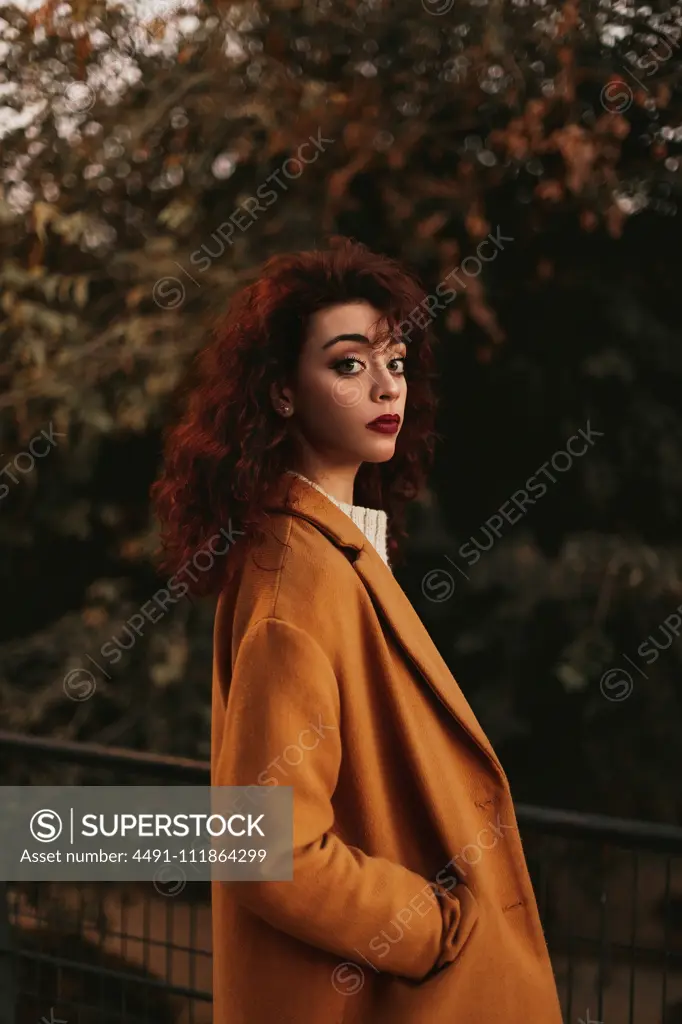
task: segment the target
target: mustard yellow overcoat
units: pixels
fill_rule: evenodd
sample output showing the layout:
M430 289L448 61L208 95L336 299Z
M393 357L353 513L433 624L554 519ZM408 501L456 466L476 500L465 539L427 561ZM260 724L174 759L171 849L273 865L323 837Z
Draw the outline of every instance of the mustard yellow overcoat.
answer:
M411 604L378 553L346 514L301 478L284 473L268 504L265 541L231 550L239 569L219 598L215 621L211 768L213 785L278 785L294 787L294 876L292 881L213 882L214 1024L560 1024L562 1018L551 966L526 865L506 776L478 721Z

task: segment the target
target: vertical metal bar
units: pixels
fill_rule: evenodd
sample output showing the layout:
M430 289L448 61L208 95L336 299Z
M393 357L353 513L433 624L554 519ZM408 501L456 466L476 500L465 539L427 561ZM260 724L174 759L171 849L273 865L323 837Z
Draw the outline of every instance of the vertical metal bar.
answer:
M600 866L600 909L598 979L598 996L597 1019L601 1021L603 1017L603 1004L605 977L605 965L607 954L606 936L607 932L606 924L607 912L606 867L607 855L607 845L601 845L599 854Z
M128 929L128 909L124 893L119 888L117 898L117 904L119 923L119 950L124 961L127 957ZM120 1020L119 1024L125 1024L130 1015L126 1013L127 1007L129 990L127 981L121 978L119 1004Z
M78 888L78 920L81 926L81 931L83 931L83 927L86 922L87 909L86 904L86 896L87 886L84 885ZM96 932L96 942L99 943L100 939L100 920L97 906L95 906L94 921L94 925ZM80 1012L77 1007L76 1011L78 1015ZM72 1004L75 1002L75 995Z
M37 927L42 928L47 926L47 922L42 918L43 897L43 883L37 883L35 890L35 914ZM38 957L35 962L35 971L36 993L38 1000L42 1003L44 999L43 986L43 961Z
M628 1024L633 1024L634 1020L635 1006L636 949L637 913L638 889L638 877L639 857L637 851L632 850L633 868L632 903L631 925L630 962L629 1012Z
M105 894L98 884L96 885L97 901L97 913L98 921L103 924L99 932L100 941L98 947L103 958L105 953L105 947L109 923L106 911L106 907ZM106 992L103 974L99 974L99 1009L106 1012L108 1008L106 1001Z
M15 1024L16 1003L15 972L13 965L13 959L12 928L9 911L9 891L7 882L0 881L0 1024Z
M172 896L166 900L166 934L165 938L166 944L166 981L170 983L172 974L172 929L173 917L172 913L173 909L173 898Z
M144 895L143 904L142 938L143 948L143 963L145 974L149 974L151 930L150 912L151 900L148 888L145 886L142 891ZM150 990L148 985L144 985L144 991L142 1013L145 1020L149 1020L150 1000Z
M128 931L128 910L126 902L122 894L119 893L118 901L119 909L120 926L119 943L120 953L123 959L127 959ZM122 980L120 990L120 1024L125 1024L126 1020L126 1006L127 982Z
M126 1018L126 984L122 979L119 991L120 996L119 1005L119 1018L120 1024L125 1024Z
M106 1001L106 994L104 982L105 975L102 972L98 973L99 983L98 990L99 988L99 1010L106 1012L108 1009Z
M665 887L664 898L664 926L663 959L662 994L661 1013L661 1019L663 1022L666 1018L667 984L670 949L670 915L671 903L670 895L671 885L671 866L672 858L668 855L666 859Z
M574 920L572 908L565 908L565 910L569 924L569 929L567 937L567 991L566 1014L566 1021L571 1022L573 1018L573 978L574 956L574 944L575 940L574 931ZM571 857L566 859L565 863L575 864L580 862L580 857ZM569 841L566 847L569 851L572 844Z
M120 953L123 958L127 960L128 926L128 910L125 899L119 895L120 919Z
M196 932L197 905L193 899L189 904L189 937L188 941L189 953L189 975L188 986L193 992L196 988L196 959L197 955ZM195 1000L193 996L189 996L189 1019L188 1024L195 1024Z
M547 837L540 836L538 844L540 852L539 855L539 909L542 926L546 930L547 921L549 873L547 867Z

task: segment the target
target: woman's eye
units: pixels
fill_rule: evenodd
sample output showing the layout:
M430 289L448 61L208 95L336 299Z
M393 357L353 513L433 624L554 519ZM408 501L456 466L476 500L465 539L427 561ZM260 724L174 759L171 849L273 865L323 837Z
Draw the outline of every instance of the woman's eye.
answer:
M396 357L391 360L389 364L394 372L401 374L405 374L405 365L406 357ZM396 368L395 364L399 364Z
M338 371L347 375L358 371L353 371L353 364L357 364L363 368L365 364L359 358L353 357L346 357L346 358L339 360L335 363L333 368Z

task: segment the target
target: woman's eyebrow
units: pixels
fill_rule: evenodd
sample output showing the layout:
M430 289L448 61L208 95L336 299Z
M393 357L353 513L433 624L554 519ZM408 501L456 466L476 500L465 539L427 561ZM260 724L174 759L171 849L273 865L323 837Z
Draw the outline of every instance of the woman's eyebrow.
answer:
M358 342L369 344L369 340L365 335L352 333L350 334L342 334L338 335L326 342L322 347L323 350L340 341L360 341Z
M362 343L369 344L369 340L365 335L359 334L351 333L349 334L341 334L336 336L323 344L322 349L323 350L340 341L357 341ZM396 345L407 344L406 340L401 338L391 339L391 344Z

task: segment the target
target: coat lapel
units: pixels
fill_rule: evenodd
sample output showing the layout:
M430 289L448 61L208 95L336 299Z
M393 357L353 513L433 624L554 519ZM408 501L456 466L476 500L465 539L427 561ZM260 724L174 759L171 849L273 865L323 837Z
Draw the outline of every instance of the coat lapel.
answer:
M503 779L505 778L502 767L489 741L447 665L406 595L378 554L368 541L355 560L354 566L371 597L378 613L395 637L403 651L446 708L473 740Z
M362 532L345 513L314 488L298 477L284 473L266 506L269 511L285 511L308 520L324 533L330 540L345 551L372 600L378 615L393 635L401 649L446 708L477 746L499 775L506 781L503 769L491 745L448 667L409 600L389 569Z

